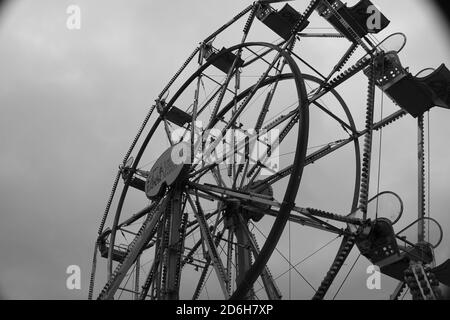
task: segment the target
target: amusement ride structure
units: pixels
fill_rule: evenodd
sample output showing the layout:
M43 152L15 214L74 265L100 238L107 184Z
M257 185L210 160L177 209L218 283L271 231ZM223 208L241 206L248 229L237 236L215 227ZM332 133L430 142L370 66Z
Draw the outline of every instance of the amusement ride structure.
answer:
M450 259L437 267L433 252L443 240L442 229L438 222L427 215L426 138L426 115L434 107L450 108L450 72L445 65L413 75L400 62L399 54L406 45L406 36L397 32L378 42L375 35L388 27L390 20L368 0L362 0L350 7L339 0L312 0L304 11L300 12L279 0L259 0L250 5L200 43L161 92L146 116L120 166L96 237L89 295L89 299L206 299L212 289L224 299L282 299L283 293L272 270L278 266L275 255L278 251L288 263L290 271L297 268L281 251L287 234L291 237L305 229L315 230L317 234L333 233L341 242L320 285L313 288L312 299L324 299L352 250L357 250L383 273L399 282L390 299L399 299L408 289L414 300L441 299L440 284L450 286ZM370 196L373 184L374 135L405 117L417 119L418 141L418 213L405 212L401 198L395 192L375 192ZM347 206L336 211L323 209L324 199L302 203L309 190L302 180L310 166L336 162L341 151L353 160L344 165L351 170L345 185ZM334 67L325 73L302 57L302 43L314 39L320 43L331 39L349 44L343 56L331 57ZM367 88L365 123L359 130L353 113L337 90L355 78ZM377 106L375 100L377 90L397 104L395 112L376 121ZM307 28L314 13L328 21L334 31L330 33L310 33ZM224 33L242 22L240 38L234 45L221 48L217 45ZM317 118L311 112L319 112L325 122L327 143L312 149L311 142L317 135ZM255 27L279 39L274 42L257 42L249 40ZM339 190L341 181L335 180L326 182ZM101 257L107 273L97 268ZM95 280L106 276L96 291ZM304 238L295 248L309 245ZM398 227L398 221L406 221L406 228ZM331 195L327 207L333 208Z

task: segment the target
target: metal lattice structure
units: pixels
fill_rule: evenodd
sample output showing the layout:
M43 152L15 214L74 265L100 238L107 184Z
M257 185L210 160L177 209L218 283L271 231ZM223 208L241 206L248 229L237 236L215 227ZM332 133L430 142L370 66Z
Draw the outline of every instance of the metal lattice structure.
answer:
M398 299L407 286L415 299L439 299L439 283L449 284L448 272L440 272L447 264L435 268L433 251L442 241L442 230L437 222L425 215L426 189L424 135L424 114L435 106L450 108L450 73L444 65L425 77L412 76L401 64L398 54L407 42L403 34L394 34L379 43L373 35L388 27L390 21L379 11L370 13L371 1L363 0L350 8L338 0L313 0L302 13L287 4L276 10L276 0L261 0L253 3L201 42L161 92L145 118L117 173L96 238L89 299L93 298L98 252L106 261L107 276L98 294L99 299L118 299L125 293L133 299L196 299L204 297L206 284L209 280L224 299L281 299L283 295L268 263L287 229L291 223L341 237L342 242L325 278L312 296L323 300L354 247L385 274L401 282L391 299ZM374 134L403 117L413 117L418 119L418 170L419 192L418 219L399 232L393 229L403 214L403 202L394 192L382 192L370 198ZM350 152L354 164L347 212L340 214L297 204L303 170L333 157L344 149ZM334 37L349 43L349 48L328 74L323 74L302 58L298 49L306 37L324 41ZM367 78L366 118L362 129L358 130L352 112L337 90L341 85L362 74ZM331 140L313 151L307 146L315 124L309 113L316 109L345 133L347 137ZM400 107L393 113L375 122L375 95L378 88ZM215 47L222 34L240 22L244 22L240 42L221 49ZM312 14L318 14L330 23L336 33L309 33L307 29ZM274 42L248 42L256 24L280 38ZM395 212L372 212L385 198L397 204ZM274 165L271 160L282 147L293 151ZM438 229L437 240L431 241L425 226L431 223ZM403 44L395 50L385 50L386 43L394 38ZM143 209L132 211L137 199L149 202ZM330 111L325 102L331 98L340 112ZM417 228L417 239L403 236L413 228ZM371 28L367 22L374 15L380 19ZM314 76L301 72L299 66L312 70ZM105 229L110 213L112 225ZM277 132L276 139L270 139L273 132ZM288 260L290 270L296 267ZM294 101L286 104L287 96Z

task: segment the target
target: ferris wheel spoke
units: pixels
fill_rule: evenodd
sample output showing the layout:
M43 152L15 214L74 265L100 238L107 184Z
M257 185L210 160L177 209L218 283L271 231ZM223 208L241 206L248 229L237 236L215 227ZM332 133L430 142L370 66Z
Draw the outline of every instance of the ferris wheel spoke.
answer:
M269 300L277 300L281 299L282 295L280 290L275 282L267 265L266 265L263 270L261 274L261 278ZM248 225L244 220L240 214L237 214L239 226L242 231L245 238L245 242L249 244L251 251L255 258L259 256L260 252L259 246L256 239L255 235L249 230Z
M305 161L305 167L312 164L321 159L340 149L355 140L354 136L343 140L339 140L326 145L319 150L312 153L306 156ZM271 185L279 181L288 176L292 173L293 166L289 165L270 176L266 178L255 183L255 185L251 187L256 190L261 187L267 184ZM359 133L358 135L363 135Z
M126 252L120 249L121 245L122 244L116 245L116 240L115 240L117 232L118 231L122 232L123 231L127 232L127 230L122 227L131 225L135 221L136 221L147 214L146 221L154 215L154 211L160 210L160 206L163 206L166 199L162 197L155 199L153 203L120 224L120 226L117 222L117 226L113 226L112 230L107 230L102 233L99 238L101 241L101 245L100 249L103 257L107 258L108 267L109 275L108 277L109 279L112 272L113 265L113 261L117 261L122 262L125 257ZM110 241L113 245L105 246L106 242L106 238L109 234ZM119 250L115 250L118 246ZM137 236L133 239L137 239L138 235ZM129 247L128 243L126 247Z
M219 185L225 185L220 173L217 168L221 164L227 161L228 157L235 155L238 155L244 158L249 156L246 151L242 152L241 151L245 146L245 142L234 146L234 149L231 144L229 148L233 150L226 153L226 154L219 158L214 148L213 152L213 160L212 158L213 163L208 163L203 166L200 166L202 162L199 162L203 159L204 155L202 154L197 158L198 162L192 167L193 172L190 175L191 178L195 178L194 181L198 181L203 175L211 171ZM201 168L196 169L199 165ZM254 137L253 140L257 140Z
M269 64L269 66L264 72L260 78L254 86L252 86L248 93L245 94L245 96L239 106L232 115L230 119L229 124L221 131L221 136L225 136L227 130L231 129L234 124L238 118L254 96L260 87L264 80L268 77L270 72L274 67L277 62L282 56L280 52L278 52L272 63ZM209 124L208 123L208 128L212 127L213 122L215 122L219 106L216 103L216 106L212 113ZM214 149L215 149L220 141L216 140L217 141L213 142L207 150L208 154ZM219 101L222 103L222 100Z
M149 215L135 238L128 248L128 252L122 263L119 264L107 284L106 284L99 297L101 299L112 299L131 266L133 265L141 251L148 242L153 237L155 228L165 208L165 206L160 205L153 210L152 214Z
M157 273L160 263L160 254L159 247L155 253L156 259L154 259L152 265L144 283L138 299L143 300L147 297L153 298L153 296L147 294L149 290L151 285L153 285L153 282Z
M223 196L227 196L228 198L224 197L220 199L226 202L233 199L254 201L254 202L262 204L280 206L279 202L273 201L273 197L262 194L260 194L248 191L242 191L224 187L221 187L205 183L206 184L198 184L190 182L189 181L189 185L195 188L204 192L209 192L212 194L218 194Z
M219 83L218 88L218 89L214 91L214 92L206 102L200 107L198 111L197 116L201 115L206 108L210 106L210 105L221 91L222 84Z
M159 199L154 201L149 205L145 207L145 208L134 214L129 218L119 224L118 224L117 228L120 228L128 226L134 223L141 218L152 211L158 205L160 200Z
M195 254L202 244L202 238L195 243L193 247L189 249L189 251L185 256L182 262L182 266L183 266L192 262L194 254Z
M216 174L220 175L217 171L217 166L221 164L234 155L238 155L248 161L257 162L257 160L251 157L248 151L248 146L250 143L254 143L258 141L262 136L266 135L266 131L262 132L259 132L253 135L248 139L244 139L233 146L234 145L230 145L231 150L225 153L220 157L218 157L216 151L217 145L217 141L222 140L217 138L208 147L207 151L204 152L204 154L213 154L214 158L214 162L206 165L197 169L193 169L194 171L189 175L194 178L196 175L203 174L210 170L214 173L216 170ZM201 164L201 160L203 157L203 153L197 160L194 164L192 168L195 168ZM220 176L216 176L217 180L223 185L223 180Z
M259 53L253 50L248 47L244 48L256 57L245 62L244 63L242 67L246 67L246 66L250 65L256 61L260 60L264 62L268 65L271 66L272 63L266 59L264 57L268 55L270 53L274 51L273 47L266 50L265 50L261 53ZM280 71L278 68L274 67L273 67L275 71ZM284 41L279 44L281 45L285 43L285 41Z
M246 175L249 177L261 165L261 161L265 161L268 156L267 152L262 155L259 159L253 159L248 152L248 145L256 142L267 134L267 133L288 120L291 120L282 131L279 139L270 145L267 146L268 149L275 148L277 144L281 143L290 131L295 123L298 121L298 110L292 110L288 114L281 116L273 122L265 127L263 131L258 131L247 140L243 140L230 147L231 150L227 152L220 158L216 156L214 163L207 164L197 169L192 169L193 171L190 175L190 177L195 177L197 181L198 179L209 171L217 170L217 166L225 161L231 156L236 154L247 160L245 165L249 166L251 162L255 164L250 169L247 169L248 173ZM217 144L215 141L220 141L221 139L217 138L209 147L205 154L209 154L208 152L216 153ZM201 163L198 159L192 168L197 168ZM272 169L266 167L269 171ZM242 176L243 180L245 175Z
M230 227L228 230L227 249L227 262L226 269L227 273L228 289L228 293L231 295L232 272L232 264L233 250L233 246L234 232L233 231Z
M349 218L335 214L319 211L320 210L302 208L294 206L292 210L307 217L308 219L295 216L291 214L289 218L291 221L320 229L325 231L329 231L338 234L342 234L344 231L326 222L319 219L320 218L324 218L340 222L350 223L358 225L362 223L361 219ZM221 194L230 198L228 201L232 201L232 199L237 199L246 202L245 208L255 212L261 212L261 208L255 207L255 204L268 205L273 207L280 208L281 206L280 202L275 201L269 196L242 191L238 191L231 189L214 186L206 184L207 185L195 185L198 189L202 189ZM278 215L276 211L272 210L266 210L264 212L275 217Z
M295 109L284 115L280 116L265 126L263 128L264 131L269 131L277 127L286 121L298 115L298 111L299 110ZM298 104L298 101L293 104L289 105L288 108L293 106L296 104Z
M298 116L294 116L285 127L281 132L276 140L269 147L268 145L267 151L263 155L257 162L249 171L247 175L250 179L248 185L251 186L259 174L263 166L262 165L271 155L272 150L278 147L288 135L291 130L292 130L294 126L298 121ZM263 167L270 170L271 169L266 166Z
M256 131L260 130L263 124L266 117L268 111L272 102L277 88L279 83L279 79L272 84L272 86L270 90L267 94L259 115L258 116L255 126ZM280 67L280 61L278 61L278 64L276 68L276 73L275 77L281 75L283 70L286 65L287 61L283 59Z
M295 109L286 114L279 117L264 127L264 132L258 132L257 136L252 136L252 143L259 138L266 132L271 130L282 124L283 122L288 120L298 115L299 111ZM278 74L277 76L271 76L270 81L266 80L264 85L268 85L265 83L275 83L275 86L281 79L285 80L290 78L289 75L282 75ZM236 145L234 146L234 150L229 151L224 158L231 156L237 151L239 153L245 146L245 141L241 141ZM208 148L204 154L209 154L209 152L215 152L215 148L217 147L217 143L221 140L216 136L212 144L208 146ZM245 99L258 84L250 88L245 91L239 96L239 100ZM195 170L194 175L199 173L204 174L207 169L214 167L214 164L207 164L208 168L203 167L199 169ZM199 160L204 158L198 158L195 162L193 168L195 168L201 163L203 163ZM226 128L230 128L231 122L225 122ZM238 167L241 169L238 173L241 175L243 166ZM223 109L229 110L230 104ZM266 99L266 103L266 107L269 103L267 101L271 99ZM249 159L255 163L258 163L254 159ZM247 156L244 154L240 153L240 156ZM222 162L221 159L217 159L219 163ZM280 113L287 109L285 107ZM295 105L291 104L288 108ZM289 130L285 131L285 135L286 134ZM237 178L238 174L234 177Z
M209 270L209 268L211 264L211 259L208 257L205 265L203 269L198 282L192 298L192 300L197 300L200 294L203 289Z
M279 81L276 81L271 87L270 91L267 94L260 112L257 119L254 127L255 131L259 131L261 129L267 114L269 110L270 105L273 99L273 97Z
M217 96L220 92L220 87L221 89L220 85L219 87L211 96L199 109L197 112L197 117L199 117L203 112L211 103ZM188 134L193 130L195 130L195 126L193 127L192 128L192 123L188 123L186 127L182 127L184 128L184 132L183 133L179 138L176 143L180 143L181 142L185 139L187 134ZM193 116L192 118L195 120L195 119Z
M226 299L229 298L227 281L225 268L219 254L215 243L210 232L207 222L205 219L203 212L199 211L201 210L197 200L197 204L192 200L189 194L187 194L187 199L195 215L197 220L204 240L207 247L207 252L211 260L223 293Z
M235 56L233 63L230 69L227 74L223 85L221 86L219 94L213 109L211 113L210 119L207 128L210 128L211 123L214 121L225 96L226 91L231 89L228 89L228 86L232 78L238 70L236 66L237 61L240 57L241 50L239 50L238 55ZM231 91L233 94L235 93Z
M359 138L366 134L368 130L362 130L364 131L357 132L350 136L349 138L333 142L319 150L306 156L305 163L305 167L327 156L340 149ZM288 166L273 175L266 178L262 180L257 182L255 188L256 188L265 184L272 184L286 177L291 174L293 168L292 166ZM380 129L391 124L406 115L406 112L403 110L399 110L381 120L373 125L373 130L375 131Z
M190 189L186 191L188 194L197 196L202 199L206 200L211 201L211 202L216 200L221 201L222 199L222 197L218 196L217 195L205 192L199 192L198 190L194 190Z
M219 164L215 162L214 163L208 164L196 170L195 169L191 169L194 170L193 172L189 174L189 178L192 178L194 182L196 182L200 179L207 173Z
M154 276L154 280L147 285L151 284L152 288L151 295L152 299L159 299L161 296L162 272L163 270L162 262L163 256L163 252L166 245L166 237L163 236L165 231L166 223L162 220L158 225L156 233L156 241L153 266L155 271ZM146 280L150 281L153 279L148 279Z
M354 130L352 127L343 120L337 116L323 105L316 101L313 101L312 104L319 108L322 111L336 121L343 127L351 132L355 131Z
M300 211L304 213L307 217L303 217L296 214L290 213L288 217L288 221L304 226L340 235L347 233L345 229L340 229L337 227L319 219L311 216L307 209L294 208L293 211ZM261 208L256 207L250 204L246 204L242 206L242 208L249 211L257 213L261 213ZM272 209L267 209L262 212L267 216L276 217L278 216L278 210Z
M208 220L214 216L220 213L225 209L223 208L219 208L215 210L206 214L205 215L205 219ZM198 222L197 220L193 220L193 221L187 223L187 228L196 227L198 227ZM191 194L192 196L192 193L188 193ZM199 192L198 194L200 194Z
M193 221L189 223L189 227L191 227L191 228L188 232L187 230L186 236L188 236L190 235L198 229L200 225L199 225L198 221ZM222 222L223 218L223 217L218 215L218 220L216 224L216 225L221 222ZM205 215L205 217L207 220L214 215L218 213L213 213L215 214L211 214ZM218 211L216 212L221 212L222 210Z
M202 76L206 78L212 82L221 87L211 96L216 97L218 93L219 94L221 89L224 88L225 88L225 90L234 95L235 93L235 92L228 88L227 84L225 83L221 83L213 78L213 77L205 73L202 73ZM201 110L204 110L205 106L205 105L201 107Z
M312 284L307 279L298 269L298 268L293 265L292 264L290 260L277 248L275 248L275 251L288 263L289 267L290 268L291 268L295 271L305 283L309 285L309 286L313 291L317 291L316 290ZM252 221L252 224L257 231L265 238L267 239L267 237Z
M164 118L163 120L166 136L170 146L172 146L174 145L174 141L173 143L172 138L169 123L167 120L167 119Z
M339 234L338 236L332 239L326 243L304 258L295 263L293 266L297 267L303 263L307 261L324 249L329 246L334 242L341 236ZM274 278L275 281L279 279L285 275L294 268L290 267L287 270L281 273ZM256 293L264 289L264 287L260 287L256 292Z
M210 105L217 97L219 102L218 94L219 95L225 90L234 94L234 92L228 89L229 79L227 83L227 79L226 77L223 83L221 83L210 76L203 72L198 77L199 81L197 90L195 92L196 99L191 107L195 106L198 102L198 96L199 88L202 76L210 80L218 86L217 88L203 104L199 107L193 108L191 114L194 122ZM184 131L183 135L179 138L179 142L183 141L183 140L187 134L195 130L195 126L193 127L191 122ZM196 108L198 112L194 113L194 111ZM220 105L221 101L219 104Z
M219 186L224 186L226 185L224 181L221 173L218 169L217 167L213 167L211 170L216 181Z

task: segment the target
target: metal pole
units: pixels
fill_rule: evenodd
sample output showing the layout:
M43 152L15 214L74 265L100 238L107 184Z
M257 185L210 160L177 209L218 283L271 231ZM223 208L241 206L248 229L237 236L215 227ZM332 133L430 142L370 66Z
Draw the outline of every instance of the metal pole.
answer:
M167 250L167 281L164 299L169 300L179 300L179 283L181 259L181 253L178 249L178 244L181 239L180 234L180 228L182 220L182 189L177 185L172 195L170 207L170 223L169 242Z
M424 118L423 113L418 119L418 218L423 220L419 220L418 227L418 242L422 242L425 241L425 223L423 219L421 219L425 217L425 173L424 140Z
M140 264L140 256L138 256L137 260L136 258L135 273L135 287L134 292L135 290L134 299L137 300L139 299L139 282Z
M251 253L249 249L250 244L249 244L242 226L236 220L239 218L235 216L235 222L234 220L235 226L235 232L237 244L236 253L236 266L237 272L236 281L238 285L244 280L244 274L250 269L251 263ZM253 287L251 286L249 290L243 299L248 300L253 300Z

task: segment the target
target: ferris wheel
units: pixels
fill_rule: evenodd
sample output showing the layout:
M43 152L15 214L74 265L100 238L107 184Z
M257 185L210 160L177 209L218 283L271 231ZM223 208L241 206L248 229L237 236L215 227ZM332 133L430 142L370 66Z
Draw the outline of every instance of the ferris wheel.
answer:
M301 12L283 1L260 0L254 2L201 42L163 89L148 112L118 170L95 241L89 298L108 299L271 299L291 298L293 272L308 289L313 299L324 299L353 251L366 258L384 274L399 282L390 298L397 299L408 289L413 299L440 299L439 283L450 285L450 261L435 266L434 251L442 241L442 228L436 220L426 215L426 147L425 114L435 107L450 108L450 72L444 65L413 75L401 63L399 55L406 45L406 36L397 32L378 42L374 35L388 27L390 20L368 0L363 0L350 7L338 0L314 0ZM375 181L373 160L382 151L374 149L374 135L405 117L417 118L418 132L418 171L419 201L417 213L404 212L403 200L396 192L374 190ZM306 41L317 41L318 45L331 40L348 44L344 55L326 53L333 66L327 72L302 57L302 47ZM319 285L314 285L297 267L334 242L337 246ZM360 124L355 113L361 106L350 107L338 91L348 83L366 98L364 123ZM375 121L377 90L396 104L396 111ZM334 28L330 33L309 32L308 25L316 13ZM223 46L229 30L233 30L234 44ZM314 245L322 239L331 239L316 251ZM261 34L261 29L269 40L253 40ZM299 254L305 254L307 258L299 260Z

